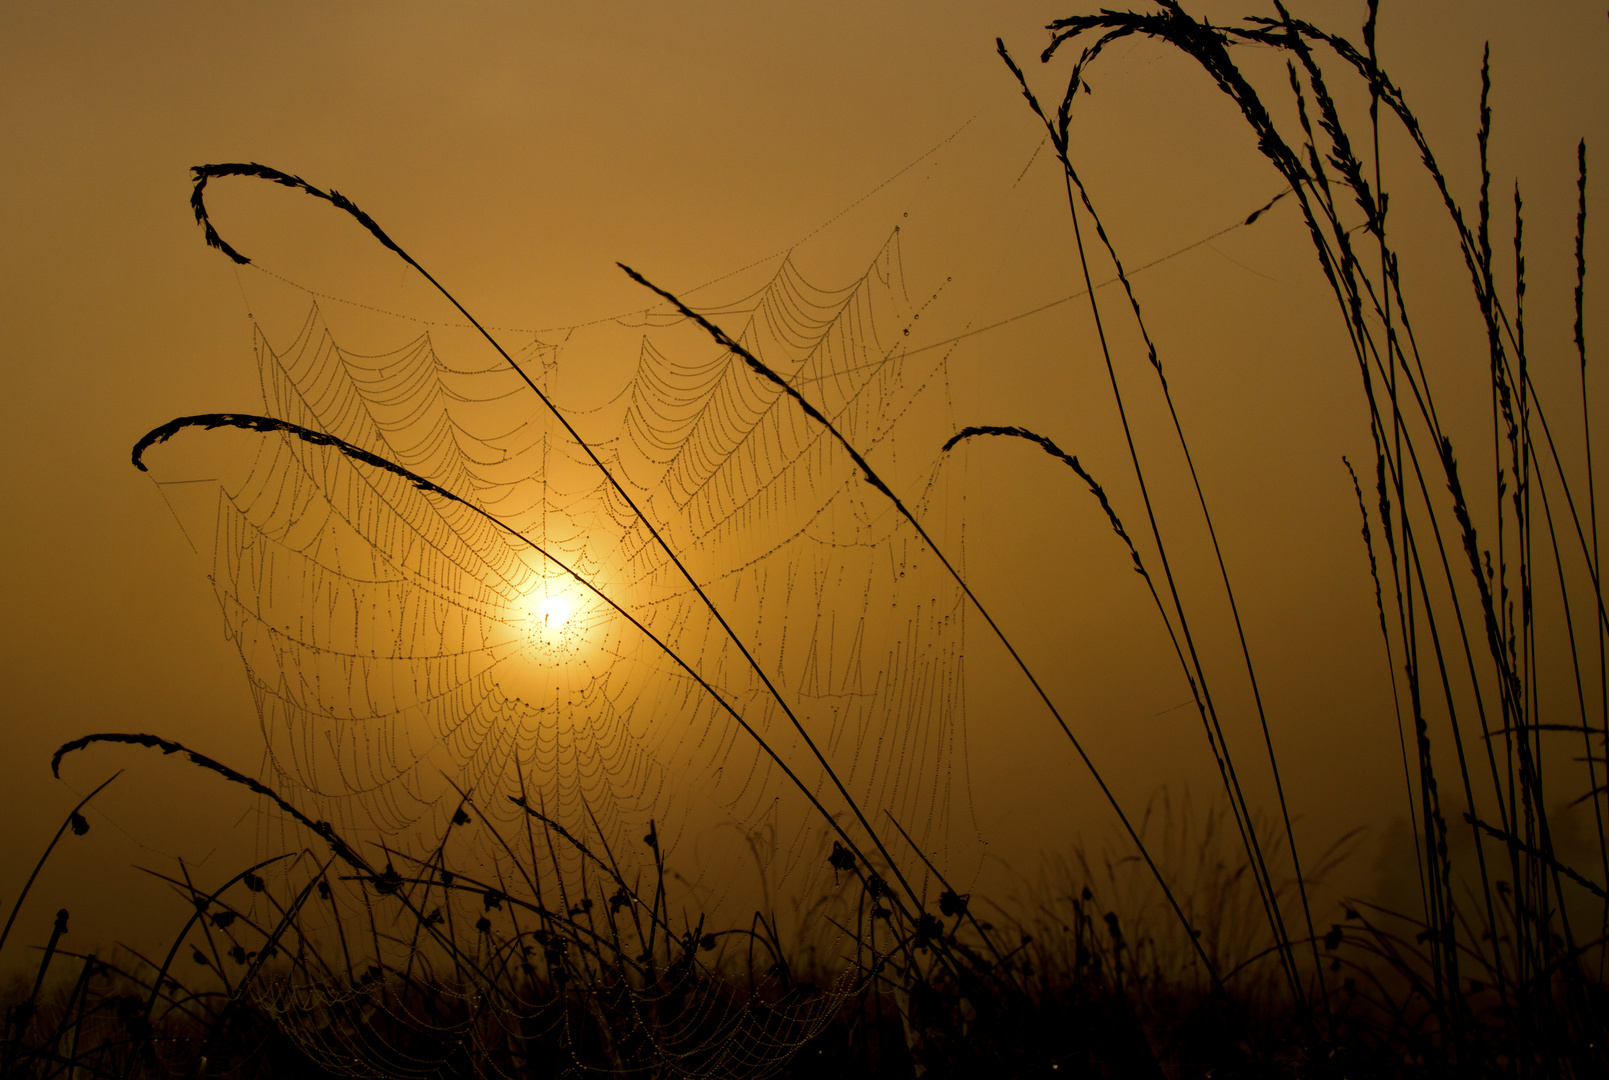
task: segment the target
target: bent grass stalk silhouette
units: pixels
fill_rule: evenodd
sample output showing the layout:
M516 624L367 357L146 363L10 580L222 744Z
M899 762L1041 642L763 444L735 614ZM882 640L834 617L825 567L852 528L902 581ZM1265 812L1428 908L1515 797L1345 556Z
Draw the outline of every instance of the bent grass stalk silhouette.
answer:
M1079 462L1076 456L1069 455L1050 439L1020 426L967 426L942 444L941 452L947 453L965 440L981 436L1018 438L1036 444L1049 455L1067 465L1085 482L1100 505L1115 533L1124 543L1130 555L1135 572L1144 579L1193 693L1197 693L1195 683L1174 628L1166 613L1160 595L1136 548L1102 487ZM1216 757L1220 751L1216 743L1212 743L1212 733L1209 728L1208 738Z
M328 843L336 855L359 873L373 875L375 871L336 832L328 822L312 820L266 785L222 763L173 741L149 734L127 733L97 733L79 737L62 744L52 756L51 769L53 775L59 778L61 763L67 755L100 743L144 746L161 750L166 755L183 753L191 763L221 776L228 781L245 787L255 794L272 800L282 810Z

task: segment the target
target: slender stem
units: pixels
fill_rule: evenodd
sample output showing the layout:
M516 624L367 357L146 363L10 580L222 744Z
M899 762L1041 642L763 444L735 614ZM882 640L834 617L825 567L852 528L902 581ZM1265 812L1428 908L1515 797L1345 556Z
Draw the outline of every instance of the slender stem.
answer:
M71 825L78 832L84 828L80 812L85 805L122 773L120 769L80 800L64 819L53 838L40 857L13 905L4 927L0 932L0 949L4 945L20 909L40 871L58 842Z

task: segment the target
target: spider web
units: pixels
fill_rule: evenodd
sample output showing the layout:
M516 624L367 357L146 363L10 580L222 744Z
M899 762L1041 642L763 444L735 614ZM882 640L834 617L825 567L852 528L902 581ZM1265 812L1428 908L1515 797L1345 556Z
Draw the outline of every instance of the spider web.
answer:
M496 822L521 814L514 797L627 859L651 820L714 901L739 854L776 879L823 874L831 829L800 791L805 788L843 822L850 810L826 773L829 767L879 830L890 814L924 852L942 852L966 806L961 592L834 440L773 385L685 320L654 317L641 324L634 375L604 403L564 410L729 625L730 634L630 506L505 362L442 355L429 332L392 351L368 356L340 346L315 302L295 340L277 350L258 327L255 346L265 412L391 460L467 501L459 506L330 449L283 434L214 433L194 438L237 444L233 469L220 467L211 574L227 626L244 662L266 749L265 779L293 803L353 834L434 846L465 795ZM859 278L833 290L811 284L788 257L757 291L702 310L820 409L852 444L897 476L896 432L921 425L949 354L905 348L920 309L906 294L896 230ZM516 359L538 385L551 385L586 348L572 333L534 337ZM627 612L733 705L752 735L620 612ZM923 433L925 473L908 503L921 514L939 476L931 462L940 440ZM778 704L781 697L820 752L819 759ZM579 869L560 851L546 874ZM579 587L561 563L621 609Z

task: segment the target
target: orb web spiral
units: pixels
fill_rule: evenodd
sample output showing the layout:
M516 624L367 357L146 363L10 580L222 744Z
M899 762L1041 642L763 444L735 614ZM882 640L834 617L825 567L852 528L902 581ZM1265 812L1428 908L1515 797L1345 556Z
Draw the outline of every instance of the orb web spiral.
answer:
M284 433L208 433L208 467L219 474L211 573L228 630L243 657L265 744L267 780L304 811L360 836L434 846L465 795L496 822L519 816L514 798L629 859L650 820L713 894L725 852L761 857L766 876L821 875L831 831L800 787L842 819L848 811L828 769L874 821L892 816L925 851L942 850L965 803L961 592L834 440L779 390L687 321L657 315L641 321L631 379L606 399L560 408L613 474L612 484L500 357L444 356L428 332L387 353L361 354L339 344L315 303L295 339L277 347L258 329L256 352L265 413L381 456L465 500L456 504L334 450ZM920 307L906 295L896 231L858 278L832 290L811 284L788 257L756 291L701 309L802 394L923 508L941 477L934 463L947 353L906 349ZM580 335L533 335L515 359L540 386L589 358ZM728 702L752 734L666 653L668 649ZM902 471L897 449L913 430L919 467ZM551 874L576 869L574 853L556 852Z

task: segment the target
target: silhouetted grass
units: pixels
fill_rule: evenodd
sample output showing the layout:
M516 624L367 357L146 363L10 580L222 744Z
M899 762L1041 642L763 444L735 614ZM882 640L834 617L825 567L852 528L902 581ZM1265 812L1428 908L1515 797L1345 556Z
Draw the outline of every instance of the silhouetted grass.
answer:
M1585 463L1565 463L1530 372L1525 323L1524 201L1514 190L1512 298L1503 291L1491 233L1489 68L1483 64L1479 117L1480 197L1471 225L1401 91L1377 64L1372 0L1360 47L1284 12L1231 27L1207 26L1166 0L1151 12L1104 11L1054 22L1044 62L1082 46L1057 107L1048 111L1002 42L998 50L1061 161L1080 268L1145 513L1144 531L1129 532L1100 482L1051 440L1015 425L968 425L942 447L985 435L1031 442L1069 466L1097 500L1163 619L1220 774L1222 801L1203 817L1168 802L1126 814L1032 672L999 634L1121 818L1130 847L1103 860L1086 851L1005 898L962 895L892 817L856 803L713 602L576 431L553 410L730 636L822 767L855 823L843 826L713 685L626 614L772 757L832 829L832 885L801 925L837 928L834 941L785 940L768 910L737 926L714 926L678 888L652 825L633 857L570 832L544 811L539 791L512 796L524 836L503 836L465 792L448 829L481 829L496 858L473 867L448 866L446 834L433 852L362 851L257 780L159 736L108 732L65 743L51 765L92 743L132 744L177 755L272 802L307 831L311 847L267 860L209 887L164 875L190 915L162 958L81 956L66 949L70 914L61 910L34 976L8 993L0 1072L6 1076L1044 1075L1167 1076L1599 1076L1609 1074L1609 1000L1602 980L1609 915L1605 740L1609 730L1608 618L1600 583L1585 334L1586 145L1579 147L1574 340L1580 363ZM1137 295L1077 168L1070 126L1086 72L1114 40L1142 36L1195 61L1237 108L1298 208L1352 346L1375 454L1373 506L1350 462L1399 724L1422 907L1402 912L1352 900L1326 928L1308 893L1341 853L1300 858L1254 662L1206 496ZM1493 426L1495 523L1480 520L1417 347L1391 236L1378 147L1383 116L1410 138L1453 226L1485 331ZM1205 628L1179 594L1172 541L1159 523L1106 332L1113 318L1133 318L1190 476L1237 635L1240 668L1211 672L1197 644ZM1555 849L1546 795L1561 783L1552 736L1579 738L1600 866L1570 866ZM133 456L187 428L233 427L320 445L432 495L484 511L399 465L323 433L270 417L212 414L170 421L141 440ZM988 618L980 600L896 494L812 402L715 325L627 268L738 356L837 441ZM349 199L263 165L198 166L192 203L208 243L244 262L208 219L203 194L209 180L240 175L296 188L341 208L469 313ZM1290 121L1282 126L1232 54L1247 43L1285 58ZM1251 762L1227 737L1214 687L1245 677L1263 736ZM1574 701L1574 717L1542 712L1538 651L1567 649L1573 682L1545 696ZM1324 63L1362 81L1369 94L1367 142L1343 117ZM1099 304L1090 257L1110 258L1125 298L1117 314ZM1267 761L1278 812L1251 805L1240 776ZM1565 641L1546 636L1533 616L1542 587L1560 600ZM580 857L579 869L542 888L561 851ZM88 830L80 809L66 818L39 865L68 833ZM936 899L911 884L916 860L939 888ZM1571 919L1583 896L1598 903L1592 926ZM5 945L31 876L0 935ZM1467 856L1448 839L1467 828Z

